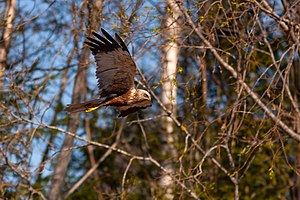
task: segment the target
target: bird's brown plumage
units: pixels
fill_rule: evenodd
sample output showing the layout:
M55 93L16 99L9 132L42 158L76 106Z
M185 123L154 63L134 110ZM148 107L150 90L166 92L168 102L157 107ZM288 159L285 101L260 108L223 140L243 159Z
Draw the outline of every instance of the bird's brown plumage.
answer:
M126 45L117 33L114 40L104 29L101 29L103 36L93 32L96 39L88 37L86 38L91 42L84 42L89 45L95 59L97 65L96 72L96 76L98 81L98 85L100 98L76 104L69 104L64 110L68 112L77 112L84 111L89 112L104 106L115 106L120 112L120 116L125 116L140 109L142 109L151 106L151 96L147 91L140 89L136 89L134 83L134 77L136 73L136 65L130 54Z

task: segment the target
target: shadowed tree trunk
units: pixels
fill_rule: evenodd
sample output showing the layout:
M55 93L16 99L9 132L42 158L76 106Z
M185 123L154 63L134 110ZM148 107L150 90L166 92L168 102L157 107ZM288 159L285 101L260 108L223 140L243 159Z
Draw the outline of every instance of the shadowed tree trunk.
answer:
M100 21L102 17L103 4L102 0L96 0L93 4L88 6L93 6L93 8L91 13L89 17L89 20L91 24L92 28L91 30L93 30L98 29L100 25ZM84 119L85 123L85 129L86 135L88 140L92 140L92 131L90 127L90 119L88 115L88 113L85 113ZM103 199L100 182L98 181L100 177L99 178L98 170L93 171L93 179L97 181L95 186L98 194L98 200L99 200ZM87 148L89 157L90 165L91 163L91 168L97 167L97 163L95 157L94 150L94 146L90 145ZM85 86L85 89L84 93L87 94L87 89ZM88 100L85 97L84 101ZM89 30L88 30L90 35L91 31Z
M63 182L67 169L71 156L72 151L67 149L73 145L74 138L68 135L66 135L62 146L61 153L58 157L56 162L55 171L53 176L50 190L49 195L50 200L62 199L61 189ZM79 103L81 100L82 94L81 92L85 86L86 72L87 61L89 55L89 51L86 46L82 51L80 58L80 64L78 67L78 71L76 76L72 99L72 103ZM76 133L79 123L80 113L75 113L70 116L68 124L68 131L73 132L71 133Z
M49 200L54 200L63 199L62 191L61 191L63 184L64 178L66 174L70 160L72 151L68 149L73 145L74 138L68 135L66 135L61 149L61 153L57 159L53 177L52 178L50 190L49 195ZM72 99L72 103L78 103L82 100L84 95L82 91L86 91L87 75L87 69L89 58L90 52L88 47L83 47L81 54L79 58L79 63L74 86ZM82 7L82 12L81 17L83 18L87 16L83 12L87 7L88 11L88 17L87 34L91 33L91 30L95 30L99 28L99 23L95 20L94 16L98 16L100 10L102 6L102 2L100 1L95 2L91 0L92 1L85 1ZM76 133L78 126L80 122L80 113L74 113L69 117L68 128L68 132Z
M293 97L294 95L294 99L297 105L300 105L300 83L299 79L300 73L300 67L299 69L300 63L298 59L294 62L294 64L292 70L291 77L290 79L292 87L291 88L291 92L292 90L294 92ZM295 172L294 177L295 177L293 191L292 190L293 197L291 198L297 200L300 199L300 175L296 173ZM300 133L300 119L298 116L295 121L295 126L298 133ZM296 159L297 167L297 169L296 169L299 173L300 169L300 155L298 152L298 154L295 159ZM299 143L297 147L299 153L300 149L300 145ZM300 11L300 7L299 5L299 9ZM299 50L298 53L299 55Z
M0 87L3 87L4 72L6 67L10 44L11 38L12 38L12 34L14 30L14 25L13 25L15 17L16 5L16 0L6 0L6 6L4 18L4 26L0 43Z

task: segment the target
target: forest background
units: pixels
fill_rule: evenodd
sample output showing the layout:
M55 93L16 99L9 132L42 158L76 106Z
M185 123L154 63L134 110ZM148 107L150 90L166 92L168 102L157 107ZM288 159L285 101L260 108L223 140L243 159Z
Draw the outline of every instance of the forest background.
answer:
M130 0L19 0L0 1L0 92L0 199L202 199L300 199L300 68L299 64L300 14L300 0L251 0L247 1L229 0L166 0L162 1ZM94 98L98 96L94 60L88 47L83 43L92 31L99 31L101 26L111 34L118 33L123 38L138 66L136 81L137 87L149 90L153 99L153 106L124 118L118 118L115 109L105 108L89 113L68 114L62 110L66 104Z

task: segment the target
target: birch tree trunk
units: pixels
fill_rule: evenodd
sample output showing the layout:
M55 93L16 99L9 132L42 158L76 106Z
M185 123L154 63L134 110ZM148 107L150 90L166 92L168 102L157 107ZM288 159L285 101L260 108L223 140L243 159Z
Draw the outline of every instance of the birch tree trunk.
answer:
M177 83L176 77L178 57L179 53L179 48L176 39L178 35L178 31L179 27L177 23L177 19L179 18L179 12L178 8L175 3L171 0L166 0L167 11L166 16L166 26L168 31L165 35L166 44L164 49L165 57L165 61L163 69L162 81L163 83L161 96L162 102L173 116L176 116ZM169 116L162 119L162 124L163 128L166 133L165 138L163 138L167 144L163 148L163 154L170 153L173 158L177 158L177 150L175 144L176 138L174 134L174 125L172 120ZM174 198L173 191L173 182L170 176L165 175L161 178L160 183L162 187L166 188L166 196L169 200ZM171 164L167 164L166 167L170 173L174 173L174 166Z
M51 181L51 185L49 195L49 200L58 200L63 199L63 195L61 190L63 185L65 175L67 171L71 156L72 151L69 148L73 145L74 137L66 135L61 149L61 153L58 157L56 162L55 171ZM72 98L72 103L79 103L82 99L84 95L82 91L86 91L87 75L87 69L89 58L90 52L88 47L84 47L79 58L79 63L74 86ZM93 30L99 29L99 22L94 21L94 16L98 15L100 10L102 10L102 2L100 1L95 2L91 0L84 2L85 6L82 6L83 11L88 7L88 14L89 20L88 18L87 32L89 33ZM80 113L75 113L70 116L68 124L68 132L76 133L78 126L80 122ZM83 12L81 18L87 17Z
M6 0L6 6L4 18L4 27L0 43L0 87L3 87L4 74L7 62L8 55L9 51L10 43L14 29L14 25L13 25L15 17L16 5L16 0Z

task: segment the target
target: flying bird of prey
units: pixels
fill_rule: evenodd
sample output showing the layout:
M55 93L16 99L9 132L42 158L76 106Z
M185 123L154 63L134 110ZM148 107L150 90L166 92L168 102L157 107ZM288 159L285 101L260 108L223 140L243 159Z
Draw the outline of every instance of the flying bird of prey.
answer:
M96 77L98 81L99 94L100 98L76 104L68 104L64 110L71 113L83 111L88 112L92 111L104 106L115 106L120 113L120 116L126 116L129 114L152 105L150 94L145 90L136 88L134 82L134 78L137 70L136 65L126 45L117 33L115 35L115 39L111 36L103 29L101 28L103 36L102 36L95 32L91 33L96 37L94 38L86 37L91 42L84 42L89 45L96 62Z

